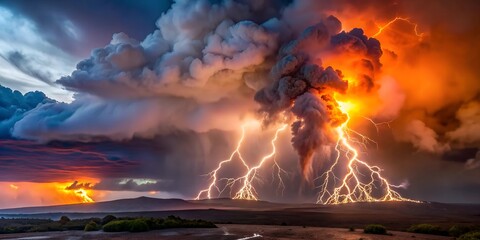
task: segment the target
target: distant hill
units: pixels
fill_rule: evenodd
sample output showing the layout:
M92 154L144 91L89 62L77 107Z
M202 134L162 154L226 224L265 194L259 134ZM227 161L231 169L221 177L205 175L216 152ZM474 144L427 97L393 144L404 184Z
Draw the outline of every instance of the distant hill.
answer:
M26 214L49 213L56 213L61 212L65 213L72 212L86 213L101 212L131 212L154 211L176 210L183 209L198 209L202 207L200 205L180 199L163 199L144 197L138 197L140 198L128 199L123 199L110 201L91 203L86 203L62 205L32 207L5 209L0 210L0 214Z
M383 224L390 229L403 230L413 224L424 223L432 223L448 228L455 224L478 224L480 220L480 204L413 203L409 202L392 202L358 203L335 205L297 204L285 204L262 201L233 200L228 198L203 200L162 199L143 197L132 199L124 199L104 202L51 206L8 209L0 210L0 217L11 218L31 218L58 219L62 216L67 216L73 219L96 217L102 218L107 214L113 214L118 217L164 217L173 215L188 219L202 219L218 223L294 225L333 227L351 227L360 228L367 224L376 223Z
M164 199L145 197L139 197L139 198L115 200L111 201L88 203L72 204L64 205L46 206L18 208L4 209L0 209L0 214L28 214L51 213L101 213L130 212L164 211L179 210L206 209L212 208L219 209L274 209L290 207L297 205L285 204L281 204L262 201L234 200L226 198L199 200L168 199Z

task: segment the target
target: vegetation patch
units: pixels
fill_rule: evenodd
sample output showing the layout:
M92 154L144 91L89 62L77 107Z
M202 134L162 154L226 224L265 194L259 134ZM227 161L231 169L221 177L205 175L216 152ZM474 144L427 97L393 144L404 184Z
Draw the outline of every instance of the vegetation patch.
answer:
M474 231L480 232L480 226L478 225L453 225L448 231L449 235L455 237L460 237L460 236L470 232L476 232Z
M443 230L438 226L429 224L416 224L418 225L413 225L409 228L407 230L408 232L425 234L438 235L446 236L448 233L447 231Z
M460 240L480 240L480 231L474 231L472 232L470 232L462 235L457 239Z
M102 225L105 225L110 222L117 219L115 216L111 215L108 215L104 217L101 222Z
M375 234L386 235L387 233L387 229L383 225L375 224L369 224L371 225L367 225L364 229L364 233L371 234Z
M174 216L170 216L166 218L117 218L112 215L107 215L102 219L98 218L78 219L74 219L72 220L65 216L62 216L59 221L34 219L0 219L0 234L15 233L38 232L75 230L92 231L102 230L106 232L143 232L153 230L171 228L215 228L216 226L211 222L200 220L192 220L184 219Z
M94 221L90 221L87 225L85 225L84 231L96 231L100 230L100 226L95 222Z

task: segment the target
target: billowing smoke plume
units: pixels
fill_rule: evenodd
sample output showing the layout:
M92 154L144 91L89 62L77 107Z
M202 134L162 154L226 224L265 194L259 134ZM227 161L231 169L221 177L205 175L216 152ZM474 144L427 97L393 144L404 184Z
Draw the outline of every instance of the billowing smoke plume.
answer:
M287 114L291 111L296 119L292 126L292 143L299 156L304 177L308 178L310 174L312 161L315 152L323 146L330 146L334 141L332 130L347 120L347 116L341 111L335 98L335 94L346 94L348 87L348 81L344 77L341 70L335 69L331 66L323 67L321 57L333 53L337 55L354 55L356 63L367 66L368 71L361 72L359 80L365 92L374 87L373 74L380 66L379 59L382 54L379 42L375 39L366 37L361 29L354 29L349 32L341 31L341 23L337 18L330 16L321 22L304 30L298 38L290 42L282 47L277 58L279 59L273 67L270 76L273 81L270 85L259 91L254 99L262 105L262 111L266 112L268 121L282 113Z

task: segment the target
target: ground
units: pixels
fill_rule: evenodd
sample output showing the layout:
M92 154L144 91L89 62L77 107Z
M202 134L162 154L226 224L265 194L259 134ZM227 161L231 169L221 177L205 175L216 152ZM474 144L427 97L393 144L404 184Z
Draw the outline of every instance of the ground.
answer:
M105 233L100 231L96 232L71 231L59 232L35 233L11 234L0 235L0 239L9 239L28 240L47 239L58 240L62 239L75 240L100 239L110 239L114 240L133 239L143 240L152 239L187 240L191 239L214 240L224 240L255 239L270 240L274 239L285 240L295 239L344 240L409 240L413 239L418 240L441 240L454 239L450 237L446 237L393 231L389 231L393 236L364 234L361 229L357 229L353 232L348 229L342 228L332 228L289 226L251 225L227 224L217 224L218 228L212 229L173 229L153 231L141 233ZM254 237L257 233L261 236Z

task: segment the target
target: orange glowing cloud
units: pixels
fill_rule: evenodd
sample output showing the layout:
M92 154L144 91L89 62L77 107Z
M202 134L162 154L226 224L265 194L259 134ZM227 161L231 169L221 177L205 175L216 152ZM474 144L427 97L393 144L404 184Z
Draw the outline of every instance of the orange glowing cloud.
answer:
M87 203L96 202L92 199L91 195L93 194L93 190L85 188L71 189L69 189L69 185L70 187L72 183L60 183L62 184L58 184L59 191L60 190L62 190L65 194L72 195L72 194L83 203Z
M88 189L67 190L66 188L72 184L71 182L53 182L45 183L23 182L0 182L0 192L2 192L2 196L0 199L0 206L3 208L9 208L29 206L52 205L64 204L85 203L94 202L98 194L95 191ZM89 179L88 182L98 182L96 179Z

